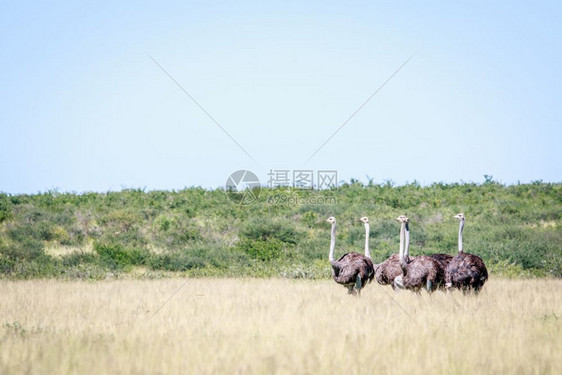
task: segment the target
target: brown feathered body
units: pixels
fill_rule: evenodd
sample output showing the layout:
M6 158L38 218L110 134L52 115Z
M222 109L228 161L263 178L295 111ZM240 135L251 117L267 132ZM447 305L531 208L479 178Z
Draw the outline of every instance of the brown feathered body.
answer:
M410 261L403 265L404 274L402 279L403 285L406 289L412 290L418 292L423 288L426 288L428 292L434 291L442 285L444 280L444 271L436 260L429 256L421 255L410 259Z
M475 255L462 252L459 252L449 263L446 269L445 276L445 282L448 287L454 287L462 290L466 292L471 290L478 293L488 278L488 271L482 259Z
M351 294L359 293L364 286L372 281L374 277L374 266L370 258L355 252L354 251L349 253L345 254L336 261L330 262L332 266L332 274L334 281L348 288L348 292ZM359 286L357 282L358 277L361 282Z
M438 262L443 271L444 272L445 272L449 263L453 258L453 256L449 254L431 254L430 257Z
M446 270L448 266L448 265L453 258L453 256L449 254L431 254L430 257L438 262L439 265L443 273L443 281L440 285L439 288L443 290L446 288L445 277Z
M399 258L399 254L394 254L383 262L379 264L375 265L375 278L378 284L383 285L391 285L394 289L394 279L398 276L402 274Z

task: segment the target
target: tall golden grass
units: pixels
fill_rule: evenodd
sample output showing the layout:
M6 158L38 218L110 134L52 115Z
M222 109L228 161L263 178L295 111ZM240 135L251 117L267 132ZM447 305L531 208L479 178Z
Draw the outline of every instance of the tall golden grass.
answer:
M562 374L562 280L489 280L480 296L464 296L458 293L416 296L408 292L396 294L375 284L368 285L360 299L348 296L344 288L329 281L295 281L276 279L192 279L158 311L159 307L185 282L181 279L159 280L123 280L96 282L67 282L51 280L1 281L0 374L67 374L71 373L168 374L248 374L331 374L336 373L377 374Z

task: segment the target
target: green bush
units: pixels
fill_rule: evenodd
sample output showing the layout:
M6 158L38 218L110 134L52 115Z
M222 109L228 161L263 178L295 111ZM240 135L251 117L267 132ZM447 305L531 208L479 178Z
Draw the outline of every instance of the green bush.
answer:
M6 258L2 256L0 256L0 275L8 275L12 274L16 263L13 259Z
M297 244L302 237L303 239L303 234L297 230L295 223L282 219L276 219L272 220L265 217L257 217L250 220L244 227L241 232L242 236L248 239L256 241L264 241L276 239L283 242L291 244Z
M167 254L153 255L149 262L152 269L158 270L175 271L184 271L196 268L205 268L208 264L207 259L201 255L187 251L176 252Z
M12 278L26 279L33 278L47 278L59 276L63 271L62 267L50 257L46 255L41 256L31 260L24 260L20 259L16 260L8 260L0 258L0 269L4 268L5 273L2 275Z
M7 194L1 193L0 194L0 224L11 217L11 203Z
M259 239L257 240L245 239L240 242L237 247L252 258L263 261L270 261L279 258L283 252L286 244L280 240L276 238L270 238L266 239Z
M12 241L6 244L0 244L0 255L3 255L5 258L13 260L23 260L27 261L31 260L36 259L44 255L44 246L42 242L35 239L31 237L22 237L15 241Z
M73 267L78 266L84 264L92 264L96 263L96 255L91 253L75 252L70 254L66 255L61 258L61 262L64 267Z
M96 242L94 245L94 250L99 255L101 262L111 269L121 269L127 266L143 265L148 257L148 253L142 250L133 248L133 249L124 248L121 244L109 244Z
M173 249L197 242L201 241L203 237L199 228L187 217L176 214L165 213L156 217L153 222L151 230L153 241L158 245L166 248Z
M318 220L318 214L314 212L310 211L308 211L303 214L301 219L304 224L309 228L313 228L317 222Z

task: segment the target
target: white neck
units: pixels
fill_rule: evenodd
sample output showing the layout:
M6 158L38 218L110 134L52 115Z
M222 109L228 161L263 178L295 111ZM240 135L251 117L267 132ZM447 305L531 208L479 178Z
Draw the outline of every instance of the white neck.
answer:
M407 260L409 260L409 250L410 238L409 223L406 222L405 225L405 242L404 247L405 245L404 254L404 258Z
M459 226L458 241L458 249L459 253L462 253L463 251L462 238L462 233L464 226L464 219L461 219L460 222Z
M369 223L365 223L365 229L366 233L365 240L365 256L369 258L371 258L371 256L369 246L369 241L370 227Z
M402 275L404 275L404 267L405 269L407 263L406 262L404 255L404 251L405 231L405 223L401 223L400 236L399 254L400 262L402 270Z
M329 255L329 260L330 262L334 261L335 240L336 234L336 223L332 223L331 232L330 250Z

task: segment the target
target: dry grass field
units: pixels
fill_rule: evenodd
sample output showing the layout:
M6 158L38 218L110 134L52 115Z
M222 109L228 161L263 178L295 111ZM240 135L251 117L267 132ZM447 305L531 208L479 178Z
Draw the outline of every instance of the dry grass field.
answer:
M345 289L330 281L295 281L275 279L191 279L160 311L155 311L186 281L182 279L124 280L93 282L67 282L51 280L1 281L0 374L21 374L115 373L124 374L248 374L328 374L339 373L362 374L562 374L562 280L489 280L480 296L464 296L459 293L415 296L406 291L395 295L390 288L371 284L364 290L361 299L348 296ZM396 305L384 291L406 310L411 318Z

